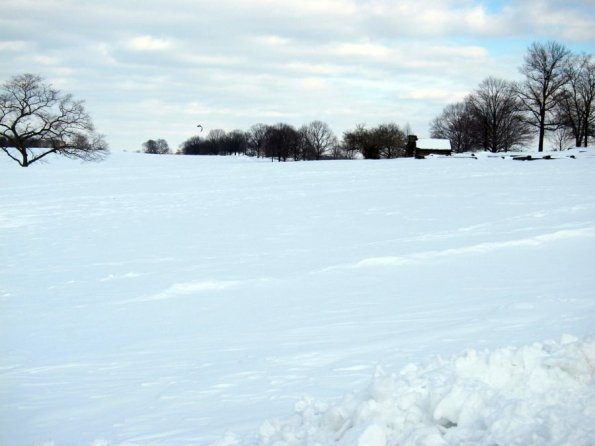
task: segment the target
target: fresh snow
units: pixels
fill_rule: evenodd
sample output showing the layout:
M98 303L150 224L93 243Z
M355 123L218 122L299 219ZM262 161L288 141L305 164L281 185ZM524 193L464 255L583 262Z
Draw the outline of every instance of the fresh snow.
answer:
M381 367L375 373L371 383L360 392L350 394L337 403L330 404L307 397L295 404L295 416L284 420L267 420L260 428L258 437L247 444L270 445L363 445L367 446L404 445L501 445L592 445L595 437L593 370L595 366L595 342L581 343L575 338L565 336L560 344L549 342L516 349L500 349L491 354L471 350L463 356L448 360L439 359L422 368L412 364L389 376ZM229 434L216 445L225 446L243 444L235 435Z
M595 152L591 149L556 153L557 160L517 161L501 156L430 157L424 160L342 161L279 163L242 157L185 157L116 153L101 164L84 164L58 158L24 169L7 159L0 159L0 381L0 444L57 446L208 445L444 445L479 444L590 445L595 443L595 276L592 271L595 258Z
M416 147L420 149L430 149L450 151L451 147L450 140L444 139L429 138L427 139L418 139L416 142Z

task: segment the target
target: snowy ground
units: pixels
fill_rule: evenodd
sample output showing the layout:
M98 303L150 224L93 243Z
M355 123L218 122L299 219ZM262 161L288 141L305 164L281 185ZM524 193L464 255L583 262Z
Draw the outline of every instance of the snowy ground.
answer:
M479 444L595 444L595 273L595 155L590 151L571 159L520 162L496 157L281 163L245 158L195 157L116 154L102 164L82 164L64 159L24 169L4 158L0 164L0 445L292 445Z

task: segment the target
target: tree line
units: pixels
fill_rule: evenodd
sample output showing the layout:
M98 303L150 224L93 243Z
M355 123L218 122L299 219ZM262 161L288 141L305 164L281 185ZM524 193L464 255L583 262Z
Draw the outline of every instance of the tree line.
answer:
M543 151L546 131L556 148L563 149L572 142L576 146L588 146L588 138L595 135L595 111L593 104L595 97L595 62L590 54L574 54L562 44L552 41L544 43L533 43L529 48L519 71L525 76L521 82L512 82L492 77L487 78L470 94L463 101L446 106L440 115L433 120L430 127L432 137L450 139L453 150L459 152L481 149L493 152L507 151L527 144L537 135L538 151Z
M555 148L564 149L570 144L588 146L589 138L595 136L595 62L590 54L574 54L561 43L550 41L545 43L535 42L529 47L519 70L524 77L522 81L514 82L492 77L486 79L461 102L447 105L430 124L430 137L450 140L453 151L460 152L479 150L494 152L505 152L527 146L537 135L538 151L543 151L545 136L549 137ZM235 130L228 133L220 129L210 131L206 137L193 136L181 145L180 153L192 155L221 155L244 154L286 161L287 160L351 159L360 156L367 159L392 158L411 155L406 149L407 137L411 132L408 125L403 128L394 123L385 123L372 128L359 124L355 129L344 132L342 139L337 138L325 122L314 121L297 129L286 122L274 125L256 124L247 131Z
M236 130L229 132L219 129L213 129L204 137L196 135L183 142L178 153L188 155L246 155L267 158L280 161L302 161L328 159L352 159L360 154L366 158L393 158L404 155L404 150L407 134L396 123L388 123L369 128L362 124L358 125L355 129L344 133L342 143L326 122L316 120L297 128L287 123L281 123L270 125L260 123L252 126L248 131ZM166 141L159 139L146 141L143 145L144 153L170 153Z
M577 146L586 146L595 133L595 62L591 54L574 54L561 43L551 41L544 43L534 42L528 49L520 69L525 79L516 83L489 76L461 102L447 105L431 123L431 137L450 140L453 151L485 150L493 152L509 151L527 145L537 135L538 151L543 151L546 133L560 150L572 142ZM16 75L0 86L0 150L24 167L53 154L85 160L101 160L108 154L108 147L102 135L96 133L91 119L82 102L44 83L41 77L33 74ZM196 135L181 143L179 153L190 155L247 155L270 158L278 161L364 158L373 159L411 156L411 150L407 146L410 129L391 122L368 128L363 124L344 132L341 141L324 121L313 121L298 128L286 123L253 125L248 131L236 130L229 132L219 129L211 130L206 136ZM151 139L142 144L144 152L160 154L172 153L165 139Z
M358 125L355 130L345 132L341 142L326 122L315 120L298 128L286 123L270 125L260 123L254 125L247 131L235 130L228 133L220 129L211 130L206 137L194 136L181 144L180 152L189 155L233 155L242 154L280 161L294 160L299 161L330 159L352 159L360 154L365 158L393 158L404 155L403 149L406 142L406 133L396 123L388 123L369 128L362 124Z

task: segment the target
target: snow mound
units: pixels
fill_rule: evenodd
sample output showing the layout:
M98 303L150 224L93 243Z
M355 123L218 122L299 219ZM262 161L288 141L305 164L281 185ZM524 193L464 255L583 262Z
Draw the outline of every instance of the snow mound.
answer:
M243 439L230 435L215 444L219 446L243 445L355 445L359 446L414 445L492 445L496 444L539 445L595 445L595 340L581 341L565 335L559 343L550 341L517 348L503 348L493 352L469 350L464 355L446 360L439 357L424 367L412 364L392 375L378 367L370 384L364 391L348 395L337 403L329 404L306 397L295 405L295 416L285 420L273 419L264 421L257 436Z

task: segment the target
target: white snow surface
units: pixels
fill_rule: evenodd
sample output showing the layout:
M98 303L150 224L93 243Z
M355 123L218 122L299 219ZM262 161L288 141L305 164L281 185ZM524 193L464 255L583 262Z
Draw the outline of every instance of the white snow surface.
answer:
M268 420L261 426L258 437L246 444L265 445L362 445L369 446L404 445L513 445L592 445L595 438L595 417L593 375L595 368L595 342L581 343L575 338L565 335L560 344L552 342L538 343L518 349L500 349L491 354L470 350L465 355L449 360L439 359L422 368L410 363L398 373L388 374L381 367L377 370L371 383L365 390L350 394L338 403L330 404L307 397L295 404L295 417L284 420ZM243 444L241 440L231 434L215 444L222 446Z
M286 445L595 445L595 152L589 149L557 153L557 160L515 161L509 157L491 156L385 160L279 163L242 157L183 157L117 153L101 164L85 164L59 158L23 170L5 157L0 163L0 446Z
M450 140L446 139L426 138L428 139L417 139L416 144L417 148L422 149L432 149L450 151L451 147Z

